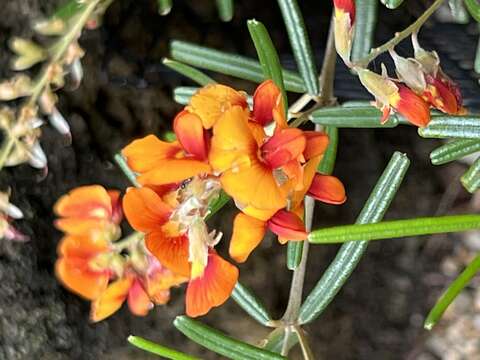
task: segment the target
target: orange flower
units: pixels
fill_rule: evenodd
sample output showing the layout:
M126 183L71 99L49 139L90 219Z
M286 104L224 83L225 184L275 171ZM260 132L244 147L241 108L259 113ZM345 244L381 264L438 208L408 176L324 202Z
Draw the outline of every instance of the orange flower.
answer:
M446 77L442 77L440 73L435 77L426 74L426 81L427 85L425 90L422 95L424 99L428 101L433 107L445 113L453 115L465 113L462 104L462 97L458 87L455 83Z
M288 195L302 183L303 171L303 163L310 158L322 154L328 143L328 139L325 134L318 132L311 132L307 133L295 128L288 128L284 115L280 91L270 79L261 84L257 89L254 95L253 117L246 109L235 106L226 111L214 125L209 161L214 171L221 173L220 178L223 189L239 204L244 207L251 206L255 208L274 212L286 206ZM269 124L275 120L275 129L272 135L268 136L263 127Z
M218 239L214 234L208 233L201 214L205 214L201 198L192 197L192 191L196 191L200 184L194 180L182 187L159 194L149 188L129 189L124 198L124 211L130 223L136 230L146 233L146 244L151 253L165 266L175 273L190 279L187 289L186 302L186 311L188 315L193 317L203 315L213 307L223 304L229 297L238 278L238 269L217 255L213 249ZM187 192L188 196L183 200L182 192ZM171 201L172 198L185 201Z

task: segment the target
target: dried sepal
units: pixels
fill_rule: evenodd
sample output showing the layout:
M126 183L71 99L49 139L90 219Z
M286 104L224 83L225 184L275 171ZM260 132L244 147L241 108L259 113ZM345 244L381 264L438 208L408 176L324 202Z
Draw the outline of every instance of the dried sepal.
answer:
M0 84L0 100L7 101L13 100L22 97L28 96L31 94L32 84L31 80L27 75L20 74L8 80L4 81Z
M67 29L66 22L59 18L53 17L54 18L43 20L39 20L34 22L32 26L33 30L41 35L49 36L53 36L60 35L64 34Z
M32 41L17 37L13 37L10 42L9 45L11 49L17 56L12 60L11 66L13 70L20 71L28 69L34 65L46 59L49 53L42 47Z
M422 64L415 59L411 58L405 58L398 55L392 48L389 52L395 64L396 70L397 75L400 81L404 82L407 86L416 92L420 94L425 90L426 86L426 82L424 73L422 70Z

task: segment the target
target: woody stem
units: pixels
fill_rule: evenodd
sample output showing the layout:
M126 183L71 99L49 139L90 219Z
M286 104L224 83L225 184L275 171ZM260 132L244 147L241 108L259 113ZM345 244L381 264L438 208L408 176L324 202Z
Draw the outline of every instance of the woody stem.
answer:
M373 60L382 53L389 50L389 49L393 49L396 45L409 36L413 33L419 30L421 27L428 19L442 4L444 0L435 0L435 2L413 23L402 31L396 33L394 37L382 45L378 47L371 50L368 56L364 58L357 61L354 66L362 67L366 67Z

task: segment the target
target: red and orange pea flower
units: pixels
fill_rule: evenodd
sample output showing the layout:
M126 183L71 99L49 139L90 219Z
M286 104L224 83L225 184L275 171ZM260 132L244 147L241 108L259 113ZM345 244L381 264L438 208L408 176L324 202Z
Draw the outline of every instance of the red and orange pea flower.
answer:
M106 191L102 186L94 185L77 188L58 200L54 210L61 218L56 221L56 226L66 234L58 245L58 259L55 266L56 275L66 288L92 302L91 321L100 321L117 311L128 297L130 312L140 316L145 315L154 304L162 304L168 301L169 288L185 281L185 277L173 273L161 265L156 258L144 251L139 243L132 244L130 259L125 259L115 247L114 241L118 239L120 232L118 225L122 218L121 202L118 191Z

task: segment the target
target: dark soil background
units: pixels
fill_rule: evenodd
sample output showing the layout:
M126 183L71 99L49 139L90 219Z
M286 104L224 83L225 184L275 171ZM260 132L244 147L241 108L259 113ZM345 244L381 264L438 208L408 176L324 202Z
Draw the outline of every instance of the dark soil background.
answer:
M175 316L183 312L183 289L174 289L168 306L158 307L145 318L135 318L124 308L105 322L90 324L88 318L89 304L62 288L54 276L53 269L60 233L53 228L52 206L58 197L74 187L93 183L123 189L128 183L112 161L112 155L133 139L151 133L160 134L169 129L172 117L181 107L171 99L174 86L193 85L161 65L161 58L168 55L169 40L177 38L251 56L256 56L246 28L246 20L254 17L266 23L286 67L295 67L276 1L236 1L234 20L230 23L220 23L213 0L189 1L176 0L171 15L160 17L153 0L116 0L108 11L101 29L84 33L81 42L87 53L83 61L86 75L79 90L60 94L60 109L72 126L73 141L70 146L51 128L45 126L42 142L50 163L47 176L25 165L2 171L0 177L2 187L12 187L12 201L24 211L26 219L18 222L19 228L33 238L28 244L0 243L0 359L149 359L153 357L127 346L126 338L129 334L139 335L208 359L218 358L185 339L171 324ZM348 283L323 315L307 328L316 357L328 359L434 359L423 347L428 336L422 328L424 317L449 279L440 272L441 261L452 251L456 237L452 236L385 241L372 244ZM436 168L430 164L428 154L439 142L419 138L413 128L400 127L393 130L341 130L336 173L346 184L349 200L341 207L318 205L316 215L317 225L352 223L393 152L397 150L407 153L412 164L404 183L386 218L401 218L444 213L467 208L469 196L458 184L458 178L465 168L461 163ZM446 71L462 85L468 107L477 108L479 90L472 66L478 31L474 25L437 24L433 27L427 26L421 36L426 48L437 48ZM241 269L241 281L254 289L276 317L281 315L287 300L291 274L285 267L285 250L268 239ZM32 20L51 13L62 0L3 0L0 21L0 76L9 76L6 42L11 35L32 36L28 26ZM222 307L214 310L202 320L241 339L256 343L268 332L246 316L232 300ZM330 1L300 1L320 65L329 19ZM428 1L409 1L395 13L381 7L377 44L412 21L428 5ZM306 287L307 294L337 251L337 246L318 246L311 250ZM336 94L341 100L369 98L339 61ZM233 208L214 221L229 237ZM248 91L255 89L253 84L217 75L217 80ZM408 53L408 43L401 52Z

